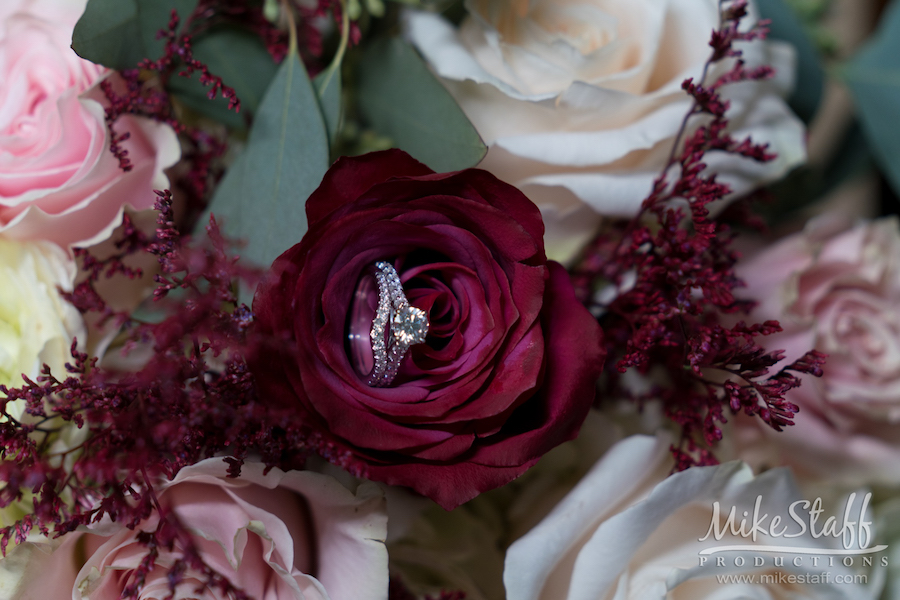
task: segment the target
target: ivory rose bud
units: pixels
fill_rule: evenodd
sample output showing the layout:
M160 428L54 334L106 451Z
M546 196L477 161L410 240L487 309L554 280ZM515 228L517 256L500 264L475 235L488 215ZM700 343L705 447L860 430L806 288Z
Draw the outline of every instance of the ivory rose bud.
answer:
M547 227L547 243L550 256L561 260L571 255L596 227L602 215L629 217L636 213L667 159L691 100L680 87L688 76L698 81L710 52L708 41L719 24L717 0L466 0L469 13L458 30L437 14L410 12L406 23L408 36L443 81L490 148L480 166L520 188L542 209ZM738 194L777 178L805 159L804 128L781 99L793 86L794 55L788 46L762 42L740 45L749 65L769 64L776 68L775 80L725 86L722 93L731 103L731 133L739 140L751 134L756 143L768 143L779 158L765 165L712 152L706 163Z
M795 360L812 347L829 355L820 378L804 376L802 385L785 396L801 408L793 426L772 434L740 418L737 432L742 454L749 462L792 465L800 476L858 485L871 483L900 484L900 294L900 229L896 216L848 227L823 220L814 221L803 231L767 248L738 264L738 275L747 282L748 296L761 302L750 318L778 320L785 331L764 340L768 348L785 350L785 363Z
M104 118L104 96L97 84L106 76L103 68L77 56L70 47L72 31L86 4L85 0L4 0L0 15L0 145L0 231L4 236L19 239L46 239L64 247L71 245L87 246L106 238L119 221L125 204L138 209L152 208L155 198L152 190L169 187L163 169L173 165L181 155L177 139L170 126L127 115L116 121L115 132L131 136L122 144L133 167L126 174L110 151L110 138Z
M825 598L860 599L877 597L877 590L853 583L854 572L837 561L827 567L829 579L808 580L811 573L821 573L828 559L818 555L818 567L813 564L813 554L762 551L762 546L826 549L843 548L840 538L811 536L807 519L804 534L790 513L792 502L801 502L793 509L802 519L804 498L798 494L787 470L774 470L755 478L746 464L735 462L713 467L694 468L669 476L673 465L667 440L634 435L614 446L540 524L508 548L504 572L507 600L715 600L746 598L813 599ZM763 532L753 537L733 533L726 521L733 506L736 514L735 527L739 531L742 515L746 515L746 531L757 518ZM854 497L849 514L857 524L863 501ZM699 554L729 545L742 545L747 549ZM728 580L723 577L744 575L743 580ZM773 529L771 525L776 515L779 521ZM754 511L759 497L758 516Z
M61 297L60 290L71 292L76 271L74 262L63 249L47 242L21 242L0 238L0 336L0 384L8 386L24 385L23 374L34 380L39 375L43 364L49 365L55 374L65 375L65 364L71 360L70 349L74 338L84 342L85 330L83 319L76 309ZM19 418L25 401L17 401L18 407L6 407L13 417Z
M282 472L276 468L265 474L262 463L246 463L239 478L226 478L226 463L220 458L211 458L181 470L176 477L156 490L161 504L171 509L191 535L203 561L253 598L287 600L386 600L388 587L387 553L384 543L387 523L383 494L373 483L360 485L355 496L331 477L307 471ZM139 542L140 531L154 531L158 519L154 514L134 531L117 522L90 527L90 532L67 533L61 546L47 557L34 552L13 600L118 600L148 548ZM168 570L179 555L161 548L155 567L149 574L138 600L168 598ZM183 577L178 598L212 599L220 597L209 590L197 597L198 574L189 568Z

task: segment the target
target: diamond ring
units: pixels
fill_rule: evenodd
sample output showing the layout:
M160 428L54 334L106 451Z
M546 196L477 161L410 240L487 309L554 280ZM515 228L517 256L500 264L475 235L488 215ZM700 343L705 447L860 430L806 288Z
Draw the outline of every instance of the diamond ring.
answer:
M386 387L392 383L410 346L424 342L429 329L429 323L426 312L410 305L403 291L401 282L395 268L387 262L378 261L363 276L357 286L351 313L349 338L352 361L357 373L366 379L367 385L374 387ZM370 303L377 284L377 305L373 308ZM364 330L366 323L371 324L366 336Z

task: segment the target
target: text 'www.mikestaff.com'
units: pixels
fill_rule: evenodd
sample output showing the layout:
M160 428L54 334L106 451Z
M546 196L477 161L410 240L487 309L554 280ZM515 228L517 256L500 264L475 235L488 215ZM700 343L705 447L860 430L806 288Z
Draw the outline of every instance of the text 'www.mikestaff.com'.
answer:
M749 574L715 575L719 584L749 584L764 585L768 584L775 585L800 584L867 584L868 575L864 574L833 573L828 570L815 573L807 573L799 574L779 572L773 573Z

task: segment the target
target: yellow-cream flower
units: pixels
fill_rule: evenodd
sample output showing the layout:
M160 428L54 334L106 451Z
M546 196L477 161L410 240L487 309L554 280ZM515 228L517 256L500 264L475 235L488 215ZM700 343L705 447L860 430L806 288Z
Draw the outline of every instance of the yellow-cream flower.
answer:
M39 375L43 364L48 364L54 373L65 374L65 362L70 361L70 349L73 339L84 340L84 322L77 310L61 296L61 291L72 291L76 269L74 262L64 250L53 244L41 241L23 242L0 238L0 384L18 386L24 383L22 374L33 379ZM11 417L18 418L24 407L19 400L17 407L7 407Z

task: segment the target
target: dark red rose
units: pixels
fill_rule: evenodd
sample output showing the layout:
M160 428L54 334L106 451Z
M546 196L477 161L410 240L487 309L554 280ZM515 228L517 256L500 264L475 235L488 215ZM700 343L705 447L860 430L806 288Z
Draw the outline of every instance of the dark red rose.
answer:
M439 175L399 150L337 160L306 204L309 228L302 241L278 257L252 302L258 329L272 344L249 359L262 397L297 409L298 417L315 425L337 449L349 452L367 478L410 487L449 509L517 477L550 449L575 436L592 403L604 356L602 333L596 321L576 299L564 268L545 259L541 213L520 191L478 168ZM370 387L355 369L347 351L348 320L358 283L376 260L395 264L410 304L425 310L431 323L426 342L412 346L394 383L389 387Z

